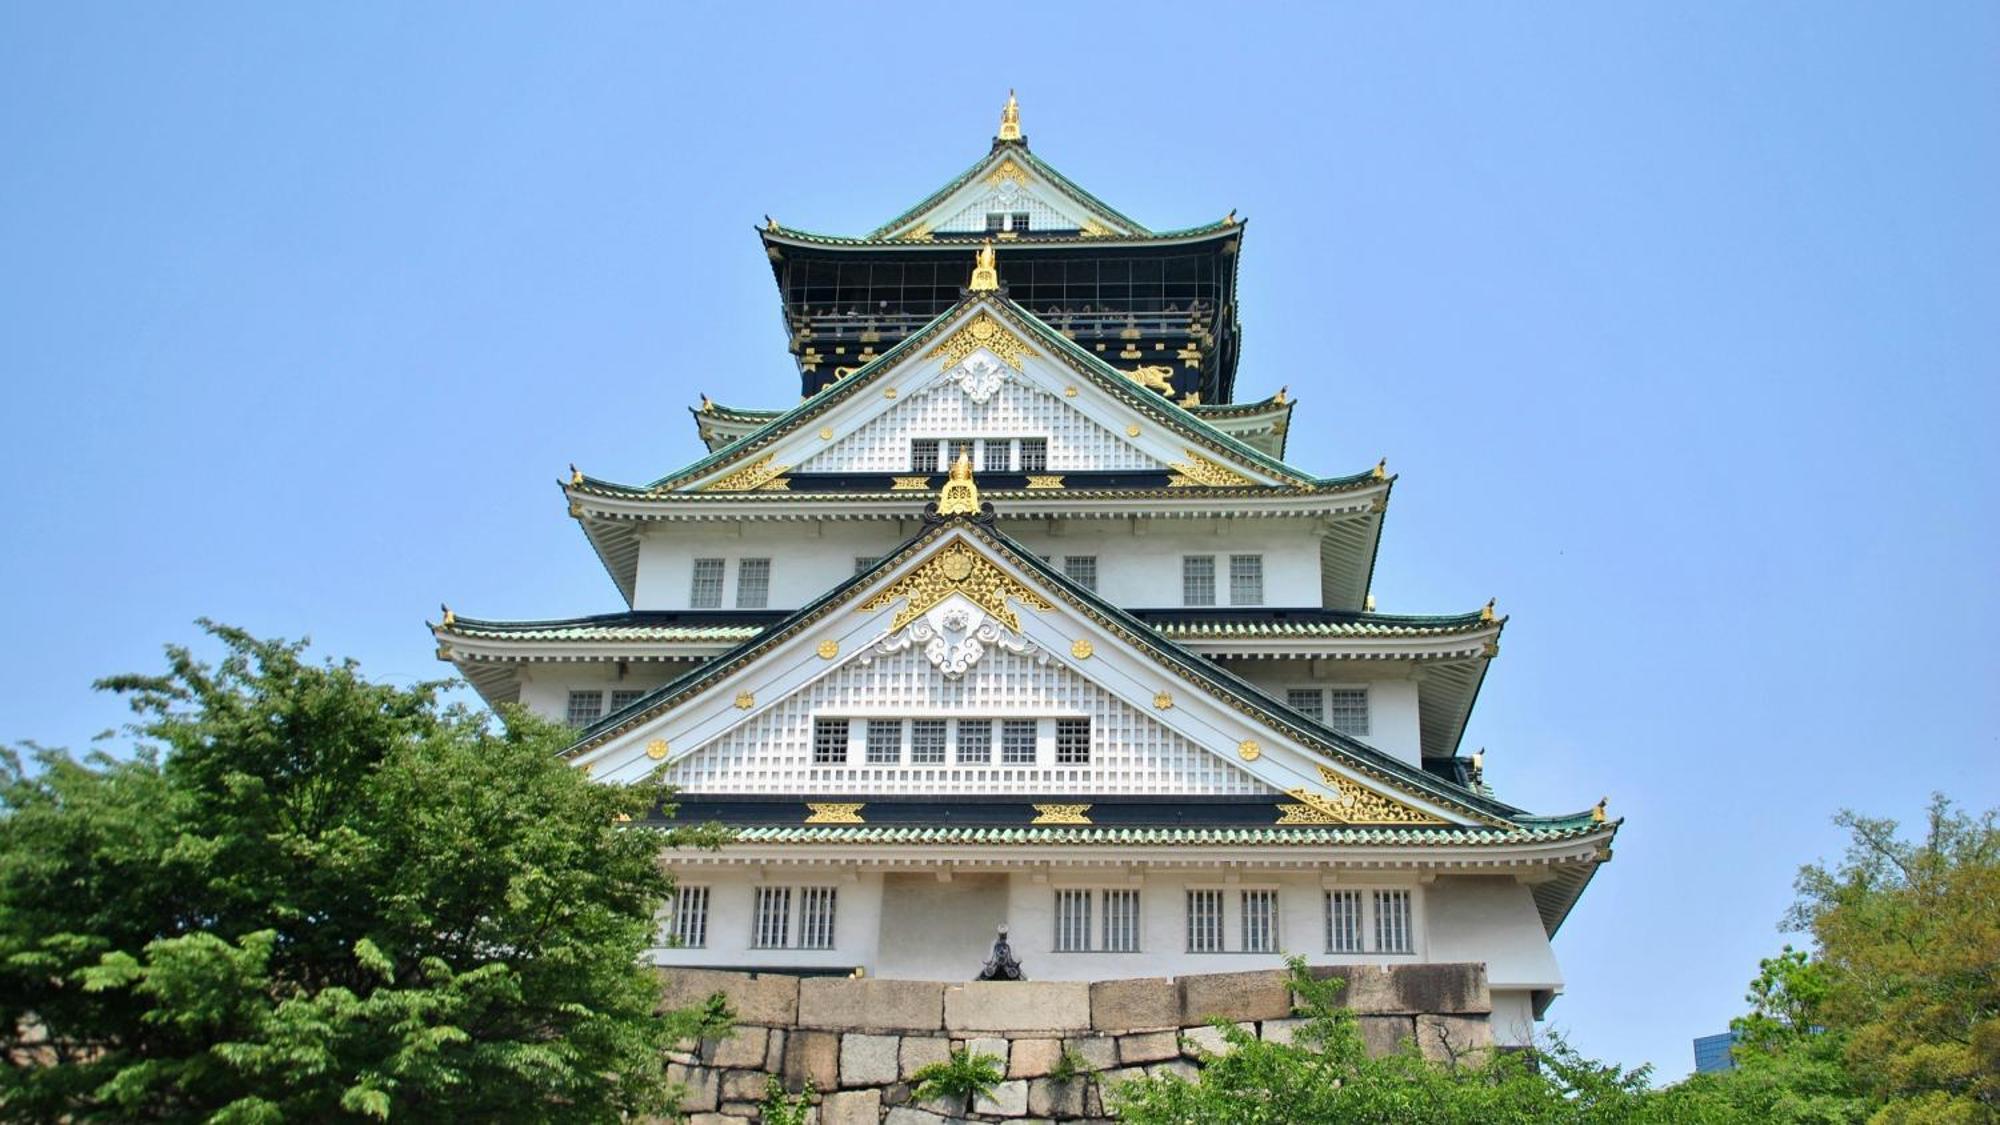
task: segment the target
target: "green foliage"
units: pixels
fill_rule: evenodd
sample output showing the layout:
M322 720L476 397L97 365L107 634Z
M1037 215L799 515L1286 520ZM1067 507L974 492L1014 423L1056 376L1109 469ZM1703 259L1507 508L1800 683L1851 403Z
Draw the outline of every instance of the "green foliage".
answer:
M806 1125L812 1118L812 1101L818 1091L810 1078L805 1079L801 1092L795 1095L787 1093L780 1078L774 1075L767 1080L764 1097L760 1106L760 1115L763 1125Z
M1057 1060L1051 1067L1048 1077L1055 1083L1066 1084L1075 1080L1086 1073L1088 1064L1086 1059L1072 1047L1065 1046Z
M670 1108L659 1054L680 1037L710 1033L726 1010L656 1014L658 979L638 962L670 884L656 862L661 847L714 844L716 834L619 828L666 796L658 785L593 785L557 757L567 732L517 712L499 730L469 710L439 705L439 683L400 688L365 681L352 663L313 664L302 649L209 624L226 655L213 667L171 647L166 675L117 677L100 685L129 696L145 745L128 758L0 751L0 1032L13 1065L0 1070L0 1117L13 1121L612 1120Z
M962 1104L969 1098L989 1094L1005 1077L1000 1058L986 1054L971 1054L965 1049L951 1051L948 1061L928 1064L912 1074L916 1096L923 1100L938 1098L953 1099Z

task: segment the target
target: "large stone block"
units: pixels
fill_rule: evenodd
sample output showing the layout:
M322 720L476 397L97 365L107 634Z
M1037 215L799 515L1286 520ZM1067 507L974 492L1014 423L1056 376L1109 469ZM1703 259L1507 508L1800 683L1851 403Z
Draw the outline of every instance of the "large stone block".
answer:
M1391 970L1392 982L1401 1010L1413 1013L1449 1014L1454 1015L1491 1013L1491 1000L1484 964L1475 963L1439 963L1399 966Z
M899 1079L910 1080L916 1071L925 1066L948 1061L950 1050L950 1041L942 1037L907 1036L901 1039L899 1054Z
M840 1085L844 1087L874 1086L885 1085L897 1080L900 1039L895 1036L851 1033L842 1036L840 1051Z
M1420 1050L1426 1059L1436 1062L1467 1062L1481 1060L1492 1051L1493 1043L1489 1018L1481 1016L1421 1014L1415 1017L1415 1035Z
M1000 1082L989 1094L975 1097L974 1108L976 1112L997 1116L1016 1117L1027 1115L1028 1109L1028 1083L1022 1079Z
M1090 1081L1082 1075L1065 1082L1058 1082L1050 1078L1037 1078L1030 1081L1028 1089L1028 1113L1039 1118L1078 1117L1086 1113L1086 1092L1090 1087Z
M768 1044L763 1069L772 1073L779 1073L782 1068L786 1031L778 1029L770 1029L768 1035Z
M1048 1074L1061 1058L1062 1045L1060 1040L1044 1038L1015 1039L1012 1043L1007 1072L1008 1078L1037 1078Z
M1101 1031L1145 1031L1180 1026L1180 996L1174 980L1167 978L1134 978L1094 982L1090 986L1091 1025Z
M1062 1041L1065 1049L1074 1052L1081 1061L1083 1070L1094 1072L1109 1069L1118 1065L1117 1038L1110 1036L1093 1036L1072 1037Z
M1250 1021L1285 1018L1292 1014L1292 998L1285 971L1266 970L1219 974L1206 974L1182 977L1178 982L1181 994L1180 1025L1186 1027L1200 1025L1217 1018L1233 1021Z
M1229 1054L1234 1050L1221 1029L1212 1025L1187 1029L1181 1035L1182 1054L1191 1058L1218 1057ZM1255 1024L1239 1024L1235 1025L1255 1037Z
M722 1072L720 1096L724 1101L758 1102L764 1097L770 1075L760 1070L734 1070Z
M836 978L807 978L800 982L798 993L798 1024L803 1027L844 1030L928 1032L942 1028L942 999L946 986L941 982Z
M704 1063L720 1068L762 1068L767 1058L769 1030L761 1027L740 1026L734 1029L731 1035L725 1038L705 1041L701 1052Z
M1415 1031L1414 1018L1409 1016L1391 1015L1362 1015L1357 1020L1367 1053L1372 1057L1379 1057L1396 1052L1414 1037Z
M796 1021L798 1013L799 977L774 974L757 974L683 968L660 969L664 982L662 1010L699 1005L719 991L726 996L740 1023L787 1027Z
M1122 1036L1118 1041L1119 1062L1126 1066L1154 1062L1179 1057L1178 1031L1161 1031Z
M719 1101L719 1073L712 1068L669 1063L667 1067L668 1080L680 1085L683 1091L679 1105L682 1112L711 1111L716 1109Z
M825 1098L820 1108L820 1122L824 1125L878 1125L881 1115L881 1092L875 1089L846 1091L830 1094Z
M947 1125L956 1119L952 1116L944 1115L908 1106L899 1106L889 1110L882 1125Z
M1004 1073L1010 1058L1010 1040L1000 1037L983 1037L968 1040L964 1048L970 1056L988 1055L997 1059Z
M1199 1067L1194 1063L1185 1059L1175 1059L1145 1067L1148 1077L1156 1078L1172 1076L1191 1082L1196 1080L1199 1074Z
M1025 1032L1057 1032L1088 1029L1091 1020L1089 984L1083 982L971 982L944 989L944 1025L949 1031Z
M795 1091L801 1089L805 1080L810 1079L819 1090L836 1090L839 1085L840 1035L826 1031L791 1031L786 1038L782 1074L787 1087Z
M1307 1021L1303 1019L1266 1020L1260 1025L1259 1034L1261 1039L1272 1043L1289 1044L1294 1042L1296 1033Z

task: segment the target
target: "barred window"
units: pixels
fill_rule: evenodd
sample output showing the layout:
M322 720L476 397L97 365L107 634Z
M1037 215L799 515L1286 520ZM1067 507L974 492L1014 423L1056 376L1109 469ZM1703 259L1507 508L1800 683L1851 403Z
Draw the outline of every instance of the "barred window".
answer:
M946 759L946 743L947 725L944 719L918 719L911 723L911 746L910 761L914 764L943 764Z
M1056 919L1055 952L1083 952L1091 949L1091 890L1064 890L1056 891Z
M813 764L846 764L849 756L849 720L842 718L816 718L814 722L813 749Z
M1261 555L1230 555L1230 584L1232 605L1260 605L1263 601L1263 559Z
M1305 716L1314 720L1324 720L1325 715L1323 691L1317 688L1293 688L1286 691L1286 702L1289 707Z
M1011 440L1002 438L989 438L984 441L980 463L982 471L992 473L1005 473L1011 470Z
M1001 760L1003 764L1017 765L1022 764L1033 765L1036 761L1036 723L1031 720L1009 720L1002 723Z
M1047 438L1024 438L1020 440L1020 458L1019 471L1023 473L1036 473L1045 472L1048 466L1047 447Z
M566 719L569 725L580 727L596 722L603 714L603 692L595 690L587 691L569 691L567 700Z
M668 945L686 948L703 948L706 944L709 897L709 887L681 885L674 892L665 941Z
M854 573L859 574L868 570L874 566L878 560L876 557L864 556L856 556L854 560Z
M810 886L801 888L801 920L798 947L802 949L833 949L835 945L835 913L837 888L830 886Z
M1407 890L1376 890L1374 896L1376 953L1408 953L1413 951L1413 938L1411 920L1411 892Z
M617 712L636 702L645 694L644 690L621 689L610 692L610 712Z
M1030 228L1030 212L1012 212L1011 217L1011 224L1010 229L1016 232L1026 232Z
M1103 893L1103 949L1110 952L1137 952L1139 948L1139 891L1135 889L1107 890Z
M992 720L960 720L957 724L957 761L961 763L984 764L992 761Z
M771 564L770 558L746 558L739 561L736 601L737 608L765 608L768 604Z
M1278 892L1274 890L1244 890L1241 897L1242 951L1268 953L1277 951L1278 915Z
M986 213L985 220L985 228L987 233L997 233L1005 229L1006 213L1000 212Z
M789 940L792 891L790 887L766 887L756 887L756 909L752 944L754 948L785 948Z
M1211 606L1215 604L1216 595L1215 578L1215 560L1213 556L1183 556L1183 601L1186 606Z
M898 764L901 759L902 722L895 720L868 720L865 729L865 759L868 764Z
M931 474L940 471L940 441L933 439L912 440L911 471L917 473Z
M1222 952L1224 919L1223 902L1223 891L1212 889L1187 891L1187 947L1189 952Z
M693 579L689 605L696 609L721 607L724 577L725 560L720 558L697 558L693 564Z
M1325 893L1326 923L1326 951L1332 953L1353 953L1362 951L1362 893L1357 890L1336 890Z
M1091 724L1089 718L1066 718L1056 720L1055 761L1060 765L1088 764L1091 756Z
M1355 736L1367 736L1370 732L1370 715L1367 688L1334 688L1329 690L1329 705L1326 720L1332 728L1342 733Z
M1093 591L1097 590L1098 580L1098 557L1093 555L1067 555L1063 557L1062 570L1066 577L1086 589Z

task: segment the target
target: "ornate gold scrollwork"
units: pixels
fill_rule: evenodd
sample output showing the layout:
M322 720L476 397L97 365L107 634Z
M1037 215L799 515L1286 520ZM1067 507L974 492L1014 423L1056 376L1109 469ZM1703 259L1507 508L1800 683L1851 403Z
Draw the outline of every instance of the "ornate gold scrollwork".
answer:
M788 482L780 480L791 466L775 463L775 454L768 454L761 458L703 486L702 491L737 491L782 490L788 487Z
M865 807L865 803L807 803L809 814L805 819L805 824L860 824L865 822L860 811Z
M1057 824L1088 825L1092 823L1088 815L1091 804L1034 804L1037 815L1031 823L1035 825Z
M902 600L907 604L893 619L890 630L896 633L954 593L965 597L1007 628L1019 632L1019 617L1008 604L1010 599L1034 610L1047 611L1055 608L1048 601L972 549L963 541L951 541L915 570L891 584L859 607L861 612L874 612Z
M1250 478L1203 457L1191 450L1186 450L1189 460L1170 462L1169 467L1175 471L1169 481L1170 487L1241 487L1255 484Z
M1022 357L1038 357L1038 353L1021 340L989 313L982 310L971 320L947 337L926 355L926 359L942 359L944 367L948 368L962 362L975 351L983 348L992 352L1017 371L1022 369Z

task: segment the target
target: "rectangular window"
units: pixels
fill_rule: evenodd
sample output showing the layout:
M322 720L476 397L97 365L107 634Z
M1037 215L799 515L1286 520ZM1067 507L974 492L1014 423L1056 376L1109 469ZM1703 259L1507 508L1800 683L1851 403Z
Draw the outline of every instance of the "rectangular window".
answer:
M1370 719L1367 688L1335 688L1329 690L1329 706L1326 718L1328 725L1342 733L1355 736L1367 736L1370 732Z
M1411 892L1407 890L1376 890L1374 894L1375 926L1375 951L1383 953L1409 953L1413 951L1413 938L1411 922Z
M1006 213L987 213L985 217L985 228L987 233L997 233L1005 229Z
M1288 706L1311 719L1323 721L1325 716L1323 701L1324 697L1321 689L1316 688L1294 689L1286 691L1286 701Z
M1332 953L1357 953L1362 951L1362 893L1357 890L1326 891L1326 951Z
M912 764L943 764L946 759L946 741L947 725L945 720L919 719L911 723L911 749L910 760Z
M773 949L786 947L789 938L792 892L790 887L757 887L756 892L756 908L752 947Z
M1090 950L1091 924L1091 890L1064 890L1056 891L1056 921L1055 952L1082 952Z
M1086 589L1096 592L1098 580L1098 560L1096 556L1068 555L1063 557L1062 568L1066 577Z
M1091 751L1091 724L1089 718L1066 718L1056 720L1055 760L1058 765L1089 764Z
M813 749L813 763L817 765L834 764L846 764L849 754L849 720L842 718L819 718L814 720Z
M1022 438L1020 442L1020 456L1019 471L1023 473L1035 473L1046 472L1048 465L1046 438Z
M1103 895L1103 950L1111 952L1137 952L1139 948L1139 891L1135 889L1122 890L1106 890Z
M1242 951L1268 953L1277 951L1278 915L1278 892L1274 890L1246 890L1241 895Z
M991 473L1004 473L1012 470L1011 441L1007 439L988 438L984 441L980 461L981 471Z
M668 945L685 948L705 948L709 898L709 888L702 886L678 886L673 897L666 937Z
M868 764L900 764L902 723L896 720L868 720L865 729L865 759Z
M934 439L912 440L911 470L916 473L931 474L940 471L940 441Z
M1215 558L1211 556L1183 556L1183 603L1188 606L1213 606L1216 600L1215 569Z
M1205 889L1187 891L1187 947L1189 952L1222 952L1224 919L1222 890Z
M693 561L693 580L690 598L691 608L721 608L724 577L725 560L718 558L700 558Z
M837 888L829 886L801 887L801 916L798 948L827 950L835 948L835 913Z
M739 561L736 600L736 607L761 609L767 607L772 561L768 558L746 558Z
M1260 605L1263 601L1263 560L1261 555L1239 555L1230 555L1230 580L1231 604L1241 606Z
M621 689L612 691L610 695L610 712L617 712L634 703L646 693L642 690Z
M874 557L858 556L854 560L854 573L859 574L866 571L874 566L878 560Z
M569 725L579 727L587 726L597 721L603 714L603 692L595 690L589 691L572 691L568 693L566 719Z
M992 760L992 720L960 720L957 725L957 761L962 764L986 764Z
M1036 761L1036 723L1031 720L1009 720L1002 723L1002 736L1001 759L1003 765L1033 765Z
M1030 227L1030 213L1024 212L1012 212L1011 217L1011 224L1010 229L1016 232L1027 232Z

